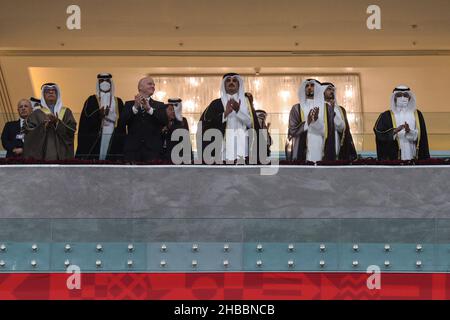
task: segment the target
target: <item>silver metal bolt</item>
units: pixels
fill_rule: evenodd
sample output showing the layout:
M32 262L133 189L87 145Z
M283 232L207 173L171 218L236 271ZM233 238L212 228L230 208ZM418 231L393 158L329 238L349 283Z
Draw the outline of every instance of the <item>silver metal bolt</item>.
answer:
M319 246L320 250L320 251L324 252L326 249L326 248L325 244L320 244L320 248Z
M288 250L292 252L293 250L294 252L294 245L293 244L289 244L288 246Z
M359 249L359 245L358 244L354 244L353 246L353 250L356 251L360 250Z
M322 259L319 263L320 267L324 267L325 265L325 261L323 260Z
M133 244L129 244L128 247L128 251L130 252L134 251L134 247Z
M225 251L223 252L228 252L230 248L229 244L224 244L223 250Z
M70 264L70 261L68 259L66 260L65 260L64 264L67 268Z
M263 266L262 265L262 261L261 260L257 260L256 265L259 267Z
M5 266L5 262L2 260L0 260L0 267L4 267Z
M388 252L391 250L391 246L389 244L385 244L384 249L387 253Z
M224 260L223 263L224 266L227 267L229 266L229 261L228 260Z
M293 260L289 260L288 262L288 266L290 267L294 267L294 261Z
M260 252L264 249L263 248L262 244L258 244L256 248L258 252Z
M356 260L352 262L353 267L357 267L359 264L360 263Z
M100 252L101 250L102 252L103 248L101 244L97 244L96 249L96 250Z
M0 246L0 250L2 251L6 251L6 245L5 244L1 244Z
M32 266L35 267L37 266L37 264L36 260L32 260L31 263Z
M162 244L161 247L161 252L166 252L167 250L167 246L164 244Z
M67 252L71 251L71 247L70 244L66 244L65 247L65 251Z
M37 251L38 249L38 248L37 244L33 244L31 248L32 248L33 251Z
M422 261L418 260L416 263L416 267L420 268L421 266L422 268Z
M133 265L133 260L128 260L127 263L128 267L132 267Z
M193 268L197 267L198 263L197 260L192 260L192 267L195 267Z
M166 265L166 261L165 260L161 260L160 265L161 267L165 267Z
M423 250L423 246L421 244L417 244L416 249L417 252L421 252Z
M193 244L192 247L192 251L196 252L200 249L199 248L198 244Z
M386 260L384 263L385 266L388 267L390 266L390 261Z
M96 265L97 267L101 267L102 263L101 260L96 260Z

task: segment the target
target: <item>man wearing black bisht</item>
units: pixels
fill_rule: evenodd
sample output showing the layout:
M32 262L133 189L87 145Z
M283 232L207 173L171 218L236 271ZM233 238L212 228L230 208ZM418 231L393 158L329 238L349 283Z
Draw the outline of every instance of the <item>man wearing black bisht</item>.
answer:
M116 160L122 158L123 148L123 141L125 133L125 129L118 126L119 115L123 110L124 105L122 100L114 95L115 91L114 85L111 74L99 74L97 77L96 94L91 96L85 101L80 118L78 137L78 145L76 154L76 158L94 160Z
M335 86L331 83L322 83L322 87L324 100L324 113L323 120L325 125L324 136L324 140L323 159L324 161L345 160L351 161L357 158L356 150L353 141L345 109L337 103L336 99Z
M216 129L220 131L221 135L221 148L222 156L221 161L225 161L228 163L243 163L249 160L257 162L257 140L255 134L249 136L249 129L254 129L257 135L258 122L255 116L250 103L248 99L245 95L245 91L243 78L239 74L233 73L228 73L223 76L220 91L221 97L212 101L202 114L200 118L199 125L200 130L197 132L202 134L201 148L197 149L201 152L200 158L204 159L204 151L212 141L205 141L205 133L210 129ZM211 156L216 157L215 152L212 152Z
M411 160L416 159L421 160L430 158L426 125L422 113L416 107L416 98L414 93L406 86L398 86L393 91L391 98L391 108L380 115L374 127L374 131L376 136L377 154L378 160Z

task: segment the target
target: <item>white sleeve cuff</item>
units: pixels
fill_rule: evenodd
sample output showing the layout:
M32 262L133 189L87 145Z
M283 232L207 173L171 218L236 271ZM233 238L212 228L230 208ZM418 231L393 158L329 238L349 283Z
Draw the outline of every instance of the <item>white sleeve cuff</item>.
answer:
M414 129L415 130L411 129L409 133L405 134L406 138L410 141L413 142L417 140L418 136L418 130Z
M225 117L225 113L223 113L222 116L222 123L228 122L227 121L227 117Z
M304 130L304 131L308 131L309 125L308 126L308 121L305 121L304 124L304 128L303 126Z
M137 114L138 112L138 108L137 110L136 106L133 105L132 109L133 113L133 114Z
M148 114L153 115L154 111L154 110L151 106L150 108L147 112Z

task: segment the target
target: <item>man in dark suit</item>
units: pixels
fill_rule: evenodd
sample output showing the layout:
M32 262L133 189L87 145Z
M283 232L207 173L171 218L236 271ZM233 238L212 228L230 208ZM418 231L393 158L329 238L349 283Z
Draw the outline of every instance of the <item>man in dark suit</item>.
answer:
M18 103L17 108L20 118L16 121L7 122L4 127L1 137L3 147L7 151L6 158L19 157L23 157L24 131L25 121L32 112L33 111L32 106L30 101L26 99L21 99Z
M127 127L127 134L124 145L124 154L125 160L132 161L147 161L161 159L162 149L162 141L161 134L162 128L168 124L168 121L164 103L152 99L151 97L155 91L155 85L154 80L150 77L145 77L139 81L138 88L139 93L135 97L135 101L127 101L119 120L119 126Z

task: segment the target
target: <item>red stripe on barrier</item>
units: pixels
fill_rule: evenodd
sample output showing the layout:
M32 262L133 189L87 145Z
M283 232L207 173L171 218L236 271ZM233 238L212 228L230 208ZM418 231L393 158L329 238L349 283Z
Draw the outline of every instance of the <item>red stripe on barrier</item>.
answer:
M394 299L421 299L450 300L450 274L446 273L407 273L394 273L380 274L381 289L369 289L367 285L369 274L359 273L229 273L93 273L81 274L79 280L74 274L54 273L0 273L0 299L5 300L41 299L50 300L108 299L147 300L272 300L303 300L307 299L328 300L367 299L373 300ZM67 284L76 285L80 279L80 289L69 289Z

